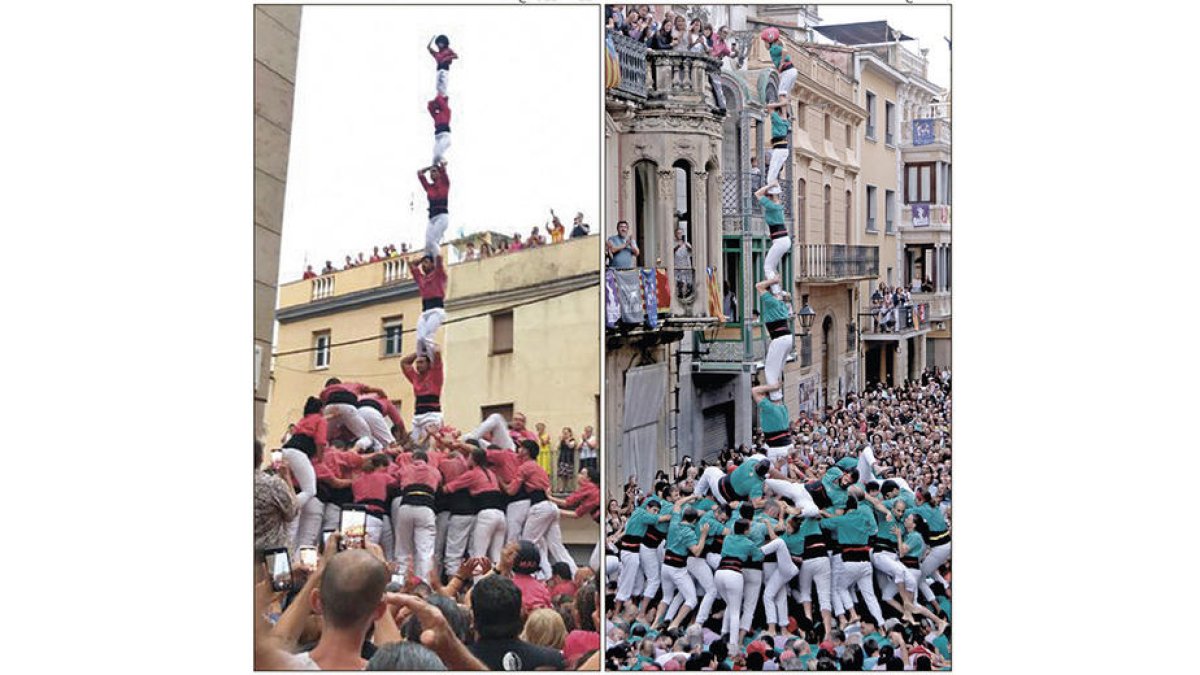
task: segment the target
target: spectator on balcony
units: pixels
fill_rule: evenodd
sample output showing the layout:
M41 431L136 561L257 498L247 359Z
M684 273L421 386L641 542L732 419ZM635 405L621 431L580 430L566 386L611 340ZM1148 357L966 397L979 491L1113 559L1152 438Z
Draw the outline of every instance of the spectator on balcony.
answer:
M583 222L583 213L578 211L573 220L573 228L571 234L571 238L584 237L588 236L590 232L590 225Z
M921 292L930 293L935 291L935 287L931 279L926 277L923 284L922 283Z
M485 241L481 243L479 253L479 259L486 259L491 257L495 254L492 246L489 242Z
M564 240L565 232L565 227L551 208L550 212L552 219L551 223L546 227L550 235L552 243L559 243Z
M694 283L692 255L692 245L686 241L684 229L680 228L675 229L674 261L676 280L676 288L677 296L681 298L690 298L694 290Z
M733 57L734 53L728 41L729 31L728 26L722 26L715 35L711 35L711 43L710 55L718 59L722 59L725 57ZM711 34L711 24L705 28Z
M370 263L380 262L383 258L380 253L380 250L378 246L373 246L373 252L369 259Z
M574 476L574 467L576 450L578 443L570 427L564 427L561 433L558 446L557 467L557 492L566 492L570 490L570 483Z
M723 311L726 322L736 322L738 314L738 305L736 296L726 282L724 289L724 298Z
M688 25L686 17L681 14L675 14L673 20L672 26L673 44L672 50L685 52L690 51L690 37Z
M912 281L911 288L912 292L920 292L922 287L922 281L920 278L914 277Z
M466 244L466 250L464 254L463 261L473 261L479 259L479 254L473 241L468 241Z
M527 247L521 240L521 235L518 233L514 233L514 239L508 244L507 249L510 252L517 252Z
M314 278L318 276L313 269L312 265L307 265L302 278L305 280Z
M335 272L336 270L332 264L331 260L327 260L323 268L321 273L322 275L331 274Z
M357 258L355 262L355 266L361 266L367 264L367 260L362 252L359 252Z
M702 23L699 18L694 18L688 28L686 35L687 51L695 53L708 53L709 47L704 37Z
M636 10L632 9L627 13L626 22L621 32L631 39L640 42L642 40L647 28L646 19Z
M585 426L578 448L579 448L580 470L587 468L590 476L599 476L598 459L598 440L594 434L592 426Z
M651 37L647 44L648 48L654 50L663 50L663 51L675 49L682 43L682 31L675 33L674 22L664 19L663 23Z
M350 255L345 255L345 265L343 270L348 270L355 267L355 263Z
M531 231L530 235L527 240L527 247L531 248L543 246L546 244L545 237L540 232L539 227L534 226Z
M610 266L615 269L634 269L637 265L637 259L640 254L637 244L629 235L629 226L626 220L622 220L617 223L617 234L607 239L607 251L610 258Z

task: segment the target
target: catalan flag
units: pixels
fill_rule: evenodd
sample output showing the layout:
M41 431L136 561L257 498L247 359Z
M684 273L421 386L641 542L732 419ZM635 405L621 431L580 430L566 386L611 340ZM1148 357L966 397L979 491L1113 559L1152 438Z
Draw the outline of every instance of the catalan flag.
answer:
M708 286L708 293L709 315L718 319L718 322L723 324L725 320L722 309L721 295L719 291L719 287L715 279L715 269L707 266L706 271Z

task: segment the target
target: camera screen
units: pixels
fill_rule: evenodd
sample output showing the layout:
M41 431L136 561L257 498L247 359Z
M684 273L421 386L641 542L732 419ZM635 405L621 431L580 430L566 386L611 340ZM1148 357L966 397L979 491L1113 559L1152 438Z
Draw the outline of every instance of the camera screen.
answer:
M312 547L301 547L299 550L299 556L301 563L310 567L315 567L318 563L318 554L316 548Z
M344 548L362 548L366 535L366 509L360 509L342 508L340 528Z
M272 588L276 591L281 591L291 589L291 573L287 550L285 549L274 549L266 552L265 556L267 569L271 577Z

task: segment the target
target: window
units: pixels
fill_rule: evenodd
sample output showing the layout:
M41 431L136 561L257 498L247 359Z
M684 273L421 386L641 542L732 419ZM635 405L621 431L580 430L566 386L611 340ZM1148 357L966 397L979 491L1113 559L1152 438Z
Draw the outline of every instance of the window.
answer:
M891 102L885 102L885 144L895 146L895 105Z
M402 317L392 317L383 319L383 345L382 356L387 357L398 356L402 354L402 340L403 328Z
M866 188L866 230L869 232L877 232L876 219L876 208L875 204L877 188L869 185Z
M807 222L806 215L807 211L806 202L806 182L803 178L798 181L798 199L799 221L799 232L804 233ZM808 235L804 234L797 238L806 239Z
M828 185L824 185L824 220L825 238L824 243L831 243L832 236L831 223L831 187Z
M491 355L513 353L513 313L509 311L491 314Z
M853 127L849 124L845 124L845 139L846 147L849 151L853 149Z
M801 129L807 129L806 118L807 107L805 103L799 102L797 105L797 126Z
M511 421L514 411L514 403L507 403L488 406L481 406L480 411L480 421L486 419L493 414L499 414L506 420Z
M831 140L831 117L827 112L824 117L824 136L826 140Z
M947 205L951 205L951 197L952 193L951 188L951 165L945 163L941 163L941 183L943 186L943 203Z
M928 162L924 163L905 164L905 183L906 203L912 203L916 202L929 203L935 202L937 197L936 184L936 177L934 171L934 163Z
M848 245L852 243L852 207L853 199L851 190L845 190L845 220L844 224L845 236L845 241L844 243Z
M733 247L724 249L724 271L725 277L722 292L722 311L725 317L727 325L740 324L740 307L742 294L740 277L742 268L741 261L740 242L735 240L726 240L725 245Z
M895 233L894 219L895 205L895 192L890 190L885 190L885 219L886 225L884 230L888 233Z
M894 272L892 267L886 267L886 283L889 288L893 287L894 281Z
M800 336L800 359L802 368L806 368L812 366L812 337L811 333Z
M329 367L331 354L330 353L331 342L329 330L313 334L314 358L314 369L324 369Z
M867 120L866 122L866 138L873 141L876 140L876 117L875 113L876 103L876 96L871 92L867 90L866 95Z

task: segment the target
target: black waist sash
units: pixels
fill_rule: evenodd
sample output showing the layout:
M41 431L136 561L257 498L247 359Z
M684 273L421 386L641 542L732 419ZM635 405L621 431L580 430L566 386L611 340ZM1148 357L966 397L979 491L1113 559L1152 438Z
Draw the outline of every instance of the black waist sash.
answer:
M344 404L357 405L358 400L356 395L351 392L343 390L336 390L331 392L328 398L327 404L344 403Z
M504 510L504 496L499 490L491 490L474 495L473 498L477 513L484 510L491 509Z
M717 571L726 570L734 571L740 573L742 572L743 565L743 561L739 558L727 556L723 556L719 564Z
M790 335L787 318L769 322L764 325L770 337L775 338Z
M435 134L442 133L450 133L450 124L435 124Z
M642 542L642 546L649 548L656 548L666 539L666 534L662 532L655 527L652 526L647 528L646 534L644 536Z
M432 297L430 298L422 298L422 311L437 308L444 308L444 297Z
M440 400L440 396L436 394L427 394L417 396L415 400L414 414L420 414L441 412Z
M664 556L664 564L672 567L681 568L686 566L686 557L680 554L667 550Z
M624 534L618 542L618 550L636 553L639 551L642 539L643 538L635 535Z
M790 430L785 429L780 431L764 432L766 445L773 448L780 447L784 447L792 444L792 440Z
M474 515L477 511L467 488L463 488L450 493L447 497L447 507L452 515Z
M378 401L371 399L359 399L356 404L358 408L366 407L370 407L376 410L382 414L383 410L382 405Z
M427 485L421 484L410 484L402 489L402 504L406 506L421 506L433 508L435 503L434 489Z

